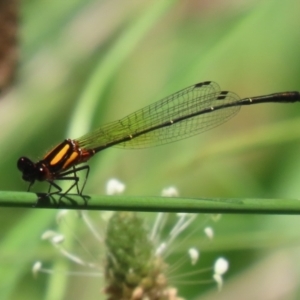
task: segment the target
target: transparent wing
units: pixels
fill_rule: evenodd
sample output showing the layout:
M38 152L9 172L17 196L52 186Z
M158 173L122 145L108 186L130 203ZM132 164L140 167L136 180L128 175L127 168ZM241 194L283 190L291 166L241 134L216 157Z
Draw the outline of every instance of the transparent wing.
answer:
M236 95L228 92L221 92L218 84L209 81L207 82L199 83L184 89L165 98L141 109L115 122L109 123L76 140L81 148L100 150L107 147L113 146L130 149L156 146L173 142L192 136L215 127L228 120L239 111L240 106L230 106L230 103L236 102L240 98ZM218 106L223 108L221 109L212 110L211 108L217 108Z

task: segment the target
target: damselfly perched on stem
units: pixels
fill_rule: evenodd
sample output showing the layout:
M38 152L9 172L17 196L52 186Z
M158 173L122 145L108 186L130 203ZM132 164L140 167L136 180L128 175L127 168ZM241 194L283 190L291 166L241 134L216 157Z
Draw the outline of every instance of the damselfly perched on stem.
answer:
M221 91L219 85L211 81L207 81L193 85L139 110L119 120L107 124L77 139L67 139L46 154L44 158L36 163L25 157L21 157L17 164L18 168L23 174L22 178L29 183L28 192L35 181L46 181L50 184L48 194L59 194L63 189L54 181L59 180L69 180L73 182L64 194L68 193L72 188L76 187L78 195L82 194L90 169L88 165L80 165L86 162L95 154L107 148L114 146L129 149L142 148L161 145L177 141L205 131L224 123L236 114L242 106L263 103L291 103L300 101L300 92L286 92L241 99L236 94L226 91ZM86 170L85 179L81 189L79 189L77 172ZM52 187L56 188L56 191L50 193Z

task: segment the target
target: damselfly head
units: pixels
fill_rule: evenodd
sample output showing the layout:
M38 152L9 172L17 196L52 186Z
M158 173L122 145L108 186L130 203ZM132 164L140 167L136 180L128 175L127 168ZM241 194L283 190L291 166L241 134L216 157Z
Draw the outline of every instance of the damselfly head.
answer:
M45 170L30 160L30 159L26 157L22 157L18 159L17 165L18 169L23 173L23 177L22 175L23 180L33 183L36 180L43 180L45 172Z

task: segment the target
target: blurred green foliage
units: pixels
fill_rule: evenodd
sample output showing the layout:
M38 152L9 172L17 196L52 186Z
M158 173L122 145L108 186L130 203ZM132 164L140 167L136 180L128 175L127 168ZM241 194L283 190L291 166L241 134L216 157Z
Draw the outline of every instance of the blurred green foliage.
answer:
M61 1L55 0L46 2L28 0L21 3L20 42L21 59L17 84L0 101L0 146L1 189L19 191L27 189L16 167L17 158L24 155L38 161L50 149L65 138L76 138L91 128L122 117L144 106L194 83L209 80L217 81L223 90L230 90L242 97L246 97L291 90L300 90L300 37L299 0L247 1L143 1L97 1L91 0ZM222 126L201 135L177 143L150 149L129 151L114 149L105 150L89 161L91 173L86 189L87 193L104 193L106 180L115 176L127 184L126 193L130 195L159 195L163 187L175 185L184 197L275 197L298 198L300 194L300 157L298 151L300 144L300 105L271 105L267 104L244 108L234 119ZM216 237L213 243L203 249L203 265L208 266L215 255L223 255L229 259L231 266L224 292L216 295L214 290L202 295L203 299L248 299L280 299L271 295L282 295L282 299L297 299L299 295L299 218L288 216L225 216L216 226ZM31 264L38 259L52 260L53 253L39 238L43 231L54 226L54 211L0 209L1 227L0 258L0 299L44 299L48 293L50 276L44 275L35 280L31 274ZM100 299L101 287L96 280L82 279L68 277L64 285L64 299ZM196 285L182 290L188 299L198 299L205 289ZM202 249L197 236L192 236L194 244ZM36 185L37 192L45 189L45 185ZM268 282L276 283L276 288L271 288ZM179 248L179 253L187 249Z

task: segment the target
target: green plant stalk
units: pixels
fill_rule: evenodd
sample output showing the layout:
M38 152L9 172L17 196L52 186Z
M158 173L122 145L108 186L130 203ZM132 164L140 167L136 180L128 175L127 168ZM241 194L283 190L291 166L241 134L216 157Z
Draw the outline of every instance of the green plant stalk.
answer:
M28 192L18 192L2 191L0 194L0 207L40 208L61 209L103 210L129 211L162 212L176 212L199 213L226 213L247 214L251 213L256 214L300 214L300 199L275 199L253 198L191 198L175 197L177 198L142 196L117 196L95 195L84 195L85 201L82 196L74 195L68 195L59 201L59 195L51 198L44 198L39 202L37 194Z

